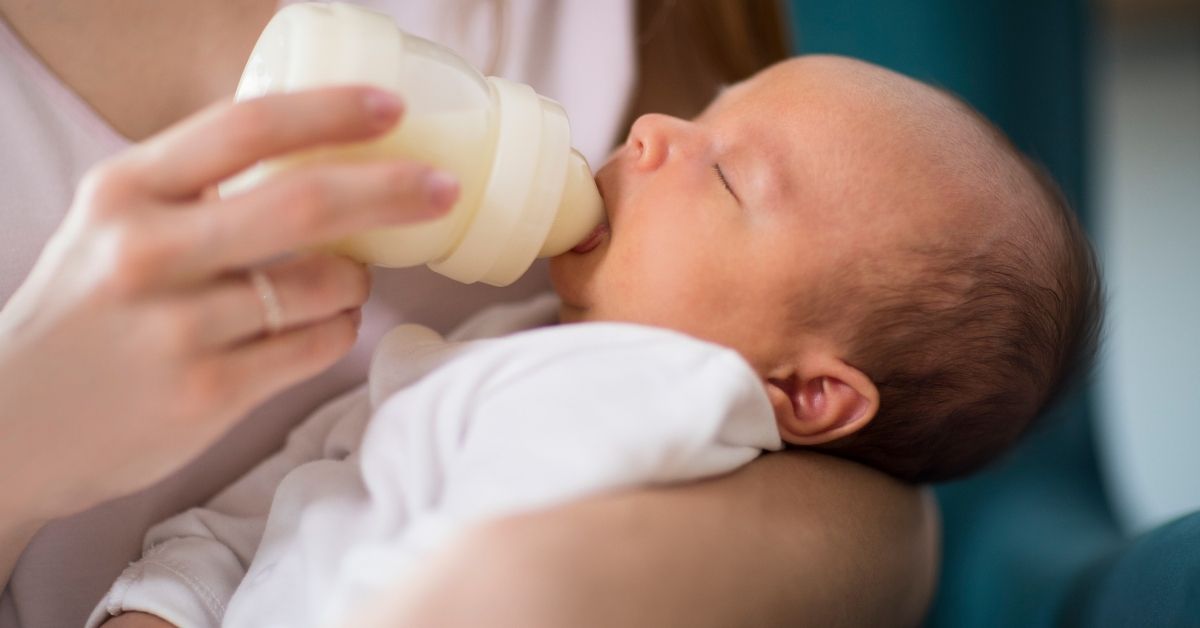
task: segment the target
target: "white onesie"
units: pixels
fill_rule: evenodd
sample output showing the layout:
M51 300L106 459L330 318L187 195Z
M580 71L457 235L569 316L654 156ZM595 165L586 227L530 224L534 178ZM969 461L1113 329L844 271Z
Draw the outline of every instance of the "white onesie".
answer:
M522 304L491 307L456 330L447 342L428 328L404 324L387 335L377 348L367 384L322 407L292 433L284 449L226 489L203 508L192 509L151 528L144 542L144 557L125 570L93 613L87 626L96 626L111 613L134 610L152 613L185 628L212 626L268 628L330 625L361 605L364 597L396 581L431 551L471 523L616 489L691 480L728 472L781 445L763 383L737 352L664 329L616 323L588 323L519 331L552 321L558 300L548 295Z

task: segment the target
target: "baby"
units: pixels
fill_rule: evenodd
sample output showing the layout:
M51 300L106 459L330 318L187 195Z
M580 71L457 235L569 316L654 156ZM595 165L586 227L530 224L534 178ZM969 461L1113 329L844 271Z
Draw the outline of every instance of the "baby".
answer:
M916 483L950 479L980 467L1012 444L1069 379L1092 360L1100 325L1100 286L1093 251L1056 185L1028 162L996 128L956 98L885 69L845 58L809 57L783 62L724 92L695 122L653 115L639 118L624 145L597 176L609 213L610 234L588 254L560 256L551 263L553 283L563 301L562 322L610 320L666 327L737 350L763 380L784 442L840 453Z
M609 223L550 266L557 297L486 310L446 339L412 324L395 329L378 347L367 385L323 407L293 433L286 447L208 504L161 523L147 534L144 558L127 569L92 615L91 627L121 612L146 611L180 626L330 626L409 574L421 557L473 522L608 490L701 478L731 471L763 452L790 445L820 449L863 462L910 482L954 478L984 465L1013 443L1094 348L1099 322L1099 286L1091 248L1059 194L993 127L959 101L927 86L866 63L836 57L806 57L783 62L727 90L695 121L644 115L598 175Z

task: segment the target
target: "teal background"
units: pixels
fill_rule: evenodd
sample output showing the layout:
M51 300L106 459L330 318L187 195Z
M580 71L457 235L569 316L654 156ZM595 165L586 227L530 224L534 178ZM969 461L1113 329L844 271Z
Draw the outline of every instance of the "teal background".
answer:
M967 480L936 487L945 525L941 584L927 626L962 628L1001 626L1200 626L1200 513L1195 513L1134 539L1127 539L1114 518L1097 465L1092 397L1083 389L1052 409L1042 427L1000 464ZM1091 224L1087 194L1087 64L1092 18L1088 4L1078 0L861 0L791 0L791 19L798 53L841 53L874 62L958 93L1006 131L1016 144L1054 174L1086 226Z

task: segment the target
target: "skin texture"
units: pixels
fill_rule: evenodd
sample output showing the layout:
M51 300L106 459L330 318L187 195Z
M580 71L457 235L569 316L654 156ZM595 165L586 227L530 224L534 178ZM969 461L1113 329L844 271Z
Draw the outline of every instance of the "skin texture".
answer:
M552 280L563 300L562 319L568 321L614 320L669 327L738 350L762 377L784 439L794 445L819 445L854 433L869 423L878 409L879 393L871 379L845 358L852 329L798 323L830 311L853 309L857 304L831 294L858 294L860 276L843 269L867 268L875 280L907 281L910 249L974 236L982 241L1010 227L1004 216L981 215L969 200L985 192L986 184L973 170L985 167L987 146L976 124L946 96L915 81L870 64L840 57L812 56L785 61L726 91L693 121L652 114L637 119L626 141L597 175L609 217L609 233L589 252L565 254L552 261Z
M474 531L431 564L422 586L426 597L408 610L430 620L402 625L494 625L503 612L511 625L590 625L611 615L595 612L597 603L631 621L602 625L749 625L796 625L797 617L817 625L914 625L931 596L936 558L936 512L924 493L867 469L824 456L801 453L768 457L731 476L693 486L643 490L490 524ZM40 57L115 128L134 140L147 139L233 91L242 63L275 4L273 0L218 0L196 3L125 0L108 4L77 0L0 0L5 18ZM24 495L0 494L0 572L6 576L22 547L44 519L131 489L119 480L140 442L109 452L120 460L109 468L36 464L52 458L34 441L18 440L5 424L6 443L20 443L16 460L28 465L23 473L70 472L67 486L88 490L57 494L54 504L26 502ZM327 293L333 283L316 281L298 296L337 311L339 303ZM99 365L79 365L80 373L112 371L116 346L94 348ZM394 206L401 215L435 210L414 188L414 195ZM303 122L303 104L290 100L274 118ZM332 360L339 343L332 343L325 352L304 353L309 367ZM146 228L150 212L128 212L121 223L125 228ZM229 148L230 158L252 160L257 153L252 143ZM130 613L112 621L120 625L165 625ZM249 386L270 387L258 379L275 370L265 365L250 370ZM178 147L175 163L187 165L197 155L192 146ZM179 434L178 446L201 449L205 438ZM144 386L130 392L130 402L154 405ZM677 573L726 575L699 585ZM136 479L139 485L152 482L168 469L146 470ZM113 339L117 343L131 327L125 317L114 314L112 321L126 321ZM487 597L489 592L509 592L518 605ZM241 123L226 120L217 126L236 134ZM102 169L89 178L102 182L110 177ZM325 116L338 119L337 108L324 107ZM151 361L157 371L177 362ZM90 444L64 456L93 452ZM78 301L64 312L85 312ZM358 181L356 187L369 188L382 184ZM473 602L462 607L451 604L456 598ZM111 203L110 216L127 204ZM669 618L686 617L698 620L683 624ZM118 425L109 425L107 433L124 433ZM23 361L6 362L19 372ZM187 424L200 431L219 428ZM139 432L156 423L142 421Z
M278 0L209 0L165 6L155 0L115 0L99 3L82 0L0 0L0 11L27 44L68 85L119 133L134 141L144 140L208 105L232 94L249 53L262 29L277 8Z

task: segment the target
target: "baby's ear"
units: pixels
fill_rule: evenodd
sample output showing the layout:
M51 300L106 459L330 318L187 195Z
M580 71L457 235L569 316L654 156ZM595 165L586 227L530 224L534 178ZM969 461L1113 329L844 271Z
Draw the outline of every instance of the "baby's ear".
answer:
M779 432L784 442L801 446L812 446L831 442L850 435L862 429L875 417L879 406L879 390L868 376L858 369L836 358L819 358L810 360L800 368L783 377L767 379L766 384L768 395L774 408Z

